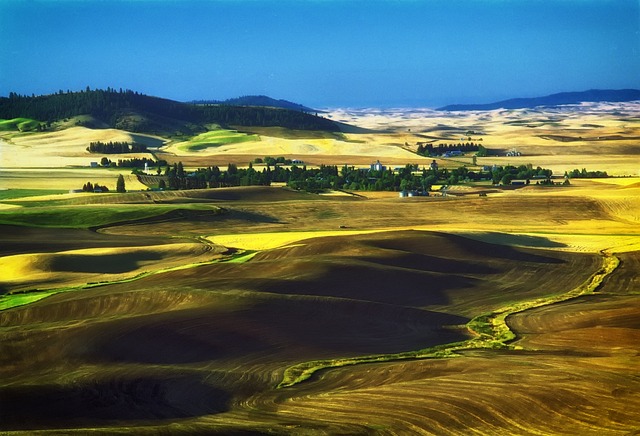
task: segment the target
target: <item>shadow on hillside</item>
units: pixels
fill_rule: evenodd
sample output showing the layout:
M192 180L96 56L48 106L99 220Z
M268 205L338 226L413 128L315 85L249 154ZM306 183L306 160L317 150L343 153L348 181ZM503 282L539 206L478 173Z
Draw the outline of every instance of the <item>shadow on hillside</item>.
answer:
M395 268L386 268L371 264L346 265L337 263L324 263L322 273L313 277L296 280L278 280L264 281L257 286L259 291L281 294L294 294L312 296L319 296L352 299L405 306L421 307L431 305L445 305L449 303L445 291L452 289L460 289L473 288L478 283L478 279L452 274L445 275L408 269L399 270ZM382 261L388 263L388 259Z
M261 214L243 210L234 209L230 209L228 215L219 217L222 219L228 218L257 223L263 223L278 224L283 222L276 218L272 216L265 214Z
M410 231L403 233L401 237L365 241L367 245L378 248L401 251L410 253L444 258L447 263L450 259L454 262L467 259L476 262L499 260L548 264L560 264L566 261L553 256L553 252L539 252L525 248L520 248L502 244L485 242L481 236L476 239L446 233ZM494 241L502 241L515 244L527 242L541 248L546 246L550 248L563 246L545 238L533 237L521 235L504 235L500 233L488 233L486 237Z
M137 253L103 255L95 256L68 254L54 255L50 261L49 268L53 271L57 271L87 273L98 273L115 274L128 272L138 269L140 261L150 261L163 259L161 255L151 252L135 252Z
M539 248L562 248L567 246L566 244L554 241L544 237L538 236L513 234L494 232L487 232L482 234L472 235L473 238L481 241L495 244L512 245Z
M229 409L230 394L222 390L205 384L195 377L177 376L164 378L155 377L91 381L77 381L68 386L50 385L21 386L0 388L0 430L25 430L92 427L131 421L186 418L224 412Z
M256 358L278 361L284 358L315 358L326 356L400 352L463 339L465 334L457 329L447 329L442 326L465 324L469 319L457 315L357 300L300 297L251 295L247 297L247 305L238 310L220 311L211 306L102 323L68 342L71 352L93 360L113 362L131 362L151 364L182 364L220 360Z
M429 272L433 272L451 274L493 274L501 272L500 270L483 264L479 262L475 262L449 259L426 255L408 253L404 253L393 257L362 257L363 260L381 265L397 267Z

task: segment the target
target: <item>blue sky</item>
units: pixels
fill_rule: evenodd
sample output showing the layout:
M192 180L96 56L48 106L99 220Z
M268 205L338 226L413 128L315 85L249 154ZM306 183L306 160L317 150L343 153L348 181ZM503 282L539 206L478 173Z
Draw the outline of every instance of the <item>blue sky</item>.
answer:
M98 0L0 0L0 96L12 91L24 94L44 94L70 89L120 87L178 100L222 99L251 94L264 94L318 107L355 106L435 106L452 103L488 102L514 97L540 96L558 92L601 88L640 88L640 2L636 0L281 0Z

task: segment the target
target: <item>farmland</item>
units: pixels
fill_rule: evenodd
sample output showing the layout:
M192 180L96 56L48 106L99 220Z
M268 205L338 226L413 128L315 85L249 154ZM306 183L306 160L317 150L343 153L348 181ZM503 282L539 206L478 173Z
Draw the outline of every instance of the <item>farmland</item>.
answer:
M415 155L415 143L426 140L453 141L470 131L481 132L485 147L502 151L517 147L523 156L506 158L503 151L477 159L477 166L528 163L552 168L555 175L583 167L625 177L571 180L570 186L524 186L517 189L463 184L450 189L448 196L399 198L397 192L343 192L338 195L317 195L273 185L176 191L140 191L134 176L118 169L88 168L83 144L90 140L127 140L125 131L73 128L54 133L15 134L3 137L12 151L25 150L5 160L11 169L1 171L0 212L0 360L0 431L10 434L160 433L179 434L631 434L640 427L640 381L637 376L640 335L640 191L637 107L622 103L614 108L602 105L576 110L470 112L456 115L430 111L382 112L332 111L330 117L368 130L357 133L276 136L278 129L260 129L260 140L234 140L198 151L165 139L145 136L163 160L184 162L190 168L218 164L246 165L256 157L275 156L302 159L307 165L368 165L378 159L389 165L428 164L433 159ZM115 185L116 176L126 174L127 194L62 193L81 180ZM471 155L436 159L442 167L473 166ZM190 139L190 144L211 143L220 132ZM62 154L51 162L36 159L39 150ZM65 175L46 184L40 176L46 171ZM553 139L560 133L577 140Z
M258 141L261 139L256 135L249 135L237 132L238 131L220 129L208 132L198 135L186 142L174 144L179 151L192 152L203 151L210 147L217 147L226 144L235 144L253 141Z

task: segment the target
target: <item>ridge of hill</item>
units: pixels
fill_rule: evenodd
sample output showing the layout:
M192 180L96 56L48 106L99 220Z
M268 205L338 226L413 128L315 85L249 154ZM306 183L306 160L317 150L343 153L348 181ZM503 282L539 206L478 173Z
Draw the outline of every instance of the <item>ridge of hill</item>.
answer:
M307 107L303 105L282 99L275 99L265 95L248 95L224 100L195 100L188 103L194 104L213 104L237 106L252 106L278 108L286 109L311 113L316 112L320 112L315 109Z
M111 127L133 132L172 135L191 134L207 130L207 124L217 124L224 127L230 126L263 127L276 126L299 130L315 130L339 132L341 127L333 121L301 111L282 108L266 107L225 105L195 105L157 97L149 96L129 90L92 90L76 92L60 92L56 94L37 96L24 96L11 92L8 97L0 97L0 119L28 118L38 120L46 127L50 127L52 123L74 117L88 115Z
M485 104L459 104L447 105L436 110L449 111L485 110L504 109L514 109L531 108L541 106L551 106L571 104L576 104L584 102L622 102L640 100L640 89L603 90L593 89L588 91L576 92L564 92L541 97L529 98L516 98Z

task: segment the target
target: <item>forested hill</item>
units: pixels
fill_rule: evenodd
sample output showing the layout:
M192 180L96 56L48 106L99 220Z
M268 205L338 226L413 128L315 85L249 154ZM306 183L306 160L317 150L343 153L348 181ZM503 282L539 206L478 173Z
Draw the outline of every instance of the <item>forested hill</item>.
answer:
M450 105L437 109L447 111L484 110L533 108L539 106L553 106L571 104L575 104L585 102L620 102L640 100L640 90L634 89L624 89L622 90L592 90L581 92L572 92L558 93L542 97L530 98L520 98L512 99L486 104L458 104Z
M141 94L128 90L87 90L79 92L60 92L56 94L40 96L23 96L13 93L6 97L0 97L0 119L30 118L47 123L82 115L89 115L110 126L136 132L160 133L165 129L169 131L197 130L205 124L215 123L224 126L276 126L301 130L318 130L335 132L340 130L339 126L330 120L299 111L268 107L221 105L194 105Z
M194 104L218 104L238 106L249 106L270 107L287 109L312 113L319 112L314 109L289 101L282 99L276 99L263 95L248 95L221 101L215 100L199 100L190 102Z

